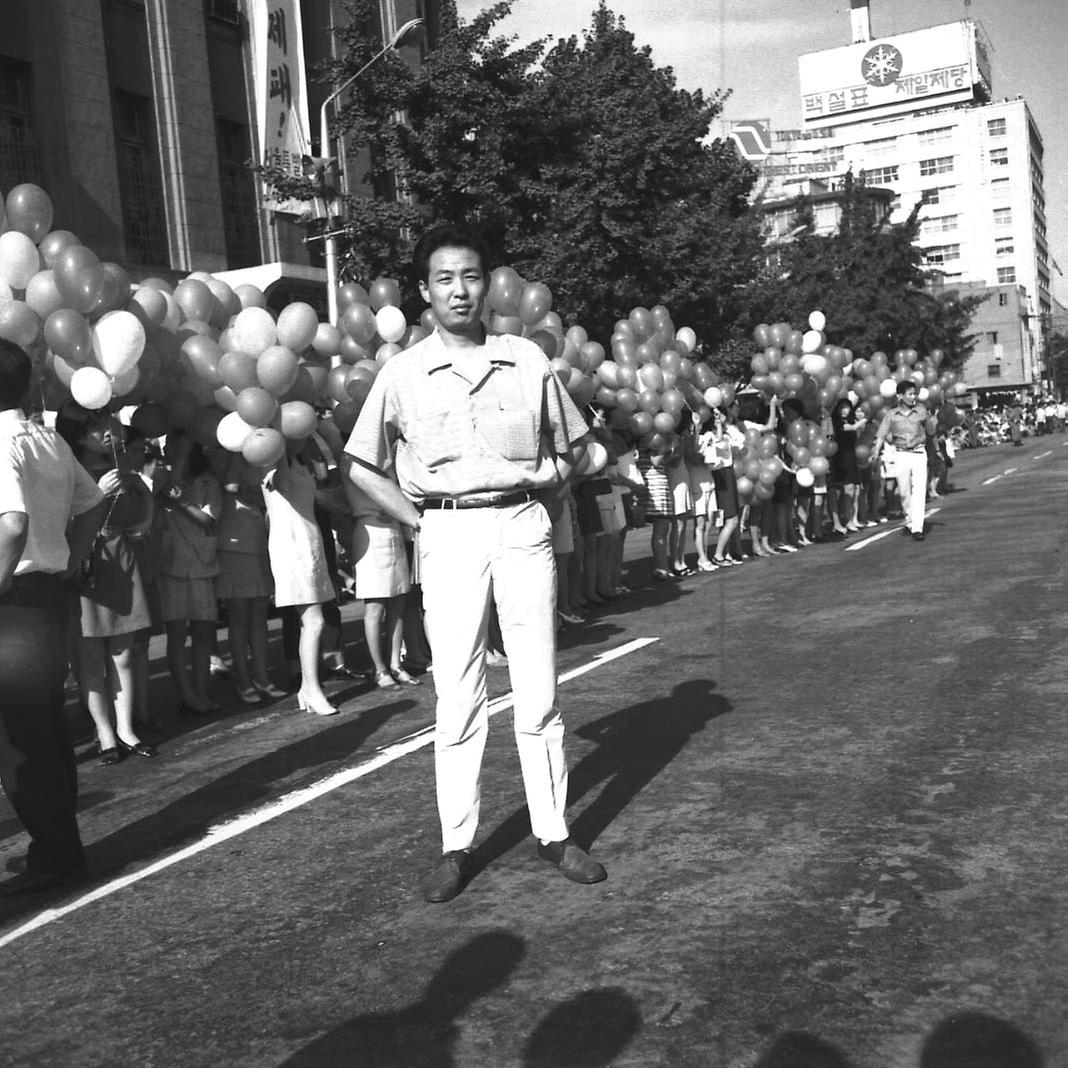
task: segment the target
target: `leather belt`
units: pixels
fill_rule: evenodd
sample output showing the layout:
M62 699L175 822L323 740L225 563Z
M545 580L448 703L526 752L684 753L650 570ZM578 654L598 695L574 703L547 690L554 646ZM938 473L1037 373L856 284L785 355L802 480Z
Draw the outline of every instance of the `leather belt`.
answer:
M461 510L477 508L497 508L524 503L537 499L537 494L533 491L519 491L495 497L483 498L470 497L456 498L445 497L435 498L429 498L423 501L421 506L422 510Z

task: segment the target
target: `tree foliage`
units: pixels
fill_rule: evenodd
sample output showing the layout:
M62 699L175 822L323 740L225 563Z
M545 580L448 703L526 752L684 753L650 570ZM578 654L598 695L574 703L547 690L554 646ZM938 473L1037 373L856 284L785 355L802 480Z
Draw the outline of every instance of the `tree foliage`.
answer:
M818 308L826 314L828 340L866 358L873 352L913 348L923 354L940 347L946 354L945 367L960 368L974 345L968 327L983 296L960 296L955 290L931 288L932 273L925 269L922 252L915 243L919 231L918 206L904 223L890 224L879 204L858 181L848 174L843 188L839 229L833 234L813 233L811 206L803 204L796 220L803 233L798 239L782 247L779 262L751 287L746 296L747 307L739 322L739 329L748 333L760 321L788 321L803 329L811 310Z
M672 70L655 66L649 48L639 48L623 21L601 4L581 42L576 38L517 47L513 39L495 35L495 26L510 12L510 0L493 5L466 24L457 18L452 0L445 0L440 41L418 68L409 69L396 57L386 57L360 77L338 118L353 143L371 150L366 178L378 192L387 191L394 174L411 202L391 205L354 197L350 204L352 250L346 265L350 274L364 279L381 271L398 275L407 259L408 227L463 218L485 232L497 262L511 264L527 277L549 284L563 317L584 323L593 336L607 337L613 322L638 304L667 304L680 324L688 324L709 341L725 335L734 311L733 296L757 274L761 246L758 225L747 201L755 176L728 145L707 138L727 94L688 93L677 88ZM344 58L331 73L335 85L369 60L368 26L375 16L369 0L351 0Z

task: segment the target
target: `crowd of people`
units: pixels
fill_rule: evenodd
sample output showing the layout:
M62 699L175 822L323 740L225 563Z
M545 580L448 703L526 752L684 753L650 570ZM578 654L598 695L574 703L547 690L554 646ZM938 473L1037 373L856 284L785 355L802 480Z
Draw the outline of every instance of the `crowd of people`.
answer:
M1068 422L1068 402L1039 397L1026 404L1016 403L995 405L968 411L963 424L952 434L953 442L960 448L977 448L1009 442L1021 446L1024 439L1063 432Z

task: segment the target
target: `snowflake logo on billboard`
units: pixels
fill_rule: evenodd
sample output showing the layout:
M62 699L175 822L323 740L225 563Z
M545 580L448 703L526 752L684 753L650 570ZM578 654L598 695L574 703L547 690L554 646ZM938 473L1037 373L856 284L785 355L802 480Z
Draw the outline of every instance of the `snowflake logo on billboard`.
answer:
M903 58L901 52L892 45L880 44L867 51L862 61L862 74L867 83L874 86L886 86L896 81L901 73L903 65Z

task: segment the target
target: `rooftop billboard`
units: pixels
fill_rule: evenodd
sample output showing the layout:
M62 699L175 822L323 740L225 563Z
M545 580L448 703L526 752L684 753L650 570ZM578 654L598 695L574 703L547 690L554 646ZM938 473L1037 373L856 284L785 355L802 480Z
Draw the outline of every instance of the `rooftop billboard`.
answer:
M799 56L803 122L808 126L832 126L977 99L989 99L991 89L989 60L976 23L968 19L889 37Z

